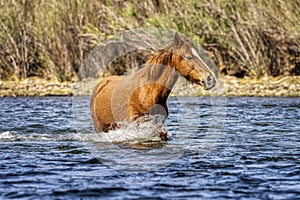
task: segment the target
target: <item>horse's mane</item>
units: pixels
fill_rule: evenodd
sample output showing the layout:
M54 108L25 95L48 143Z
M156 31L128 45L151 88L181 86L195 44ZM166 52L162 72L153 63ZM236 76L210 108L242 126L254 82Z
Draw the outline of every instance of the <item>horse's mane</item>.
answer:
M175 59L174 55L175 51L174 50L174 46L171 44L165 48L160 50L147 60L147 61L144 68L144 75L149 79L155 80L161 75L164 70L167 70L172 71L174 68L174 62L180 62L181 57L177 57L175 61Z
M171 44L168 45L163 49L158 50L155 54L146 61L145 65L141 70L138 76L144 77L148 80L156 81L162 74L164 72L168 72L163 74L173 75L175 71L176 64L181 62L185 53L190 49L192 44L185 38L186 39L177 40L173 40Z

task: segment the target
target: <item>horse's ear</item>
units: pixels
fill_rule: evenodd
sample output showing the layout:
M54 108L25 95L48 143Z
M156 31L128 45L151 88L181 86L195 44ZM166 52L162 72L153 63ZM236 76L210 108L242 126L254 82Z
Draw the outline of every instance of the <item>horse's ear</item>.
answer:
M173 39L173 45L176 46L181 46L182 40L178 33L176 32Z

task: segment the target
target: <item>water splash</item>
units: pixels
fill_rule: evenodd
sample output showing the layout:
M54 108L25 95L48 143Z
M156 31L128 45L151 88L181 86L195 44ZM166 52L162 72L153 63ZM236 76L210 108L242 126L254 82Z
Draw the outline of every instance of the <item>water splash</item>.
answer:
M17 139L16 135L9 131L5 131L5 132L0 133L0 141L15 141Z
M59 133L61 134L53 133L20 133L12 131L7 131L0 133L0 142L28 141L76 141L85 142L122 143L131 143L151 141L161 141L159 134L167 129L162 123L162 119L156 115L152 117L148 117L146 122L140 123L134 123L122 122L118 123L118 129L107 132L96 134L93 130L89 130L85 132L69 133ZM169 136L172 134L168 134Z

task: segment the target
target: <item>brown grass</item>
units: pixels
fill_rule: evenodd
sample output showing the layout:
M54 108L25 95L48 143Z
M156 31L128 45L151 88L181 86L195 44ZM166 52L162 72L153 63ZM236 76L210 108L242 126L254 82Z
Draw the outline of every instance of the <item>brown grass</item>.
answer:
M133 1L105 0L101 1L67 0L60 1L52 0L7 0L0 2L0 79L22 79L35 76L62 81L67 81L74 78L85 56L96 46L106 39L115 35L117 31L149 26L156 26L175 30L190 35L193 40L201 44L211 53L222 73L242 77L246 76L259 77L266 75L276 76L283 75L300 75L300 27L299 23L300 15L297 9L300 7L300 1L273 1L269 0L243 1L209 0L197 3L191 0L169 1L165 0ZM139 64L144 58L138 51L135 56L128 56L115 62L119 65L111 67L113 73L120 73L127 70L123 69L118 70L116 66L123 67L123 63L132 63L139 55Z

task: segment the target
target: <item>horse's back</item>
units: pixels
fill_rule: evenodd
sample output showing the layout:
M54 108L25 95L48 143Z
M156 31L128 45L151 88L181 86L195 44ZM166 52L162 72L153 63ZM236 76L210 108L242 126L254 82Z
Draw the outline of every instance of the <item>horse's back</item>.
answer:
M119 81L120 80L120 76L109 76L111 77L104 78L98 82L98 83L94 90L93 94L91 98L90 107L91 114L93 119L94 125L96 132L104 131L108 131L109 130L111 125L114 121L114 118L112 112L112 104L111 106L112 93L115 87Z

